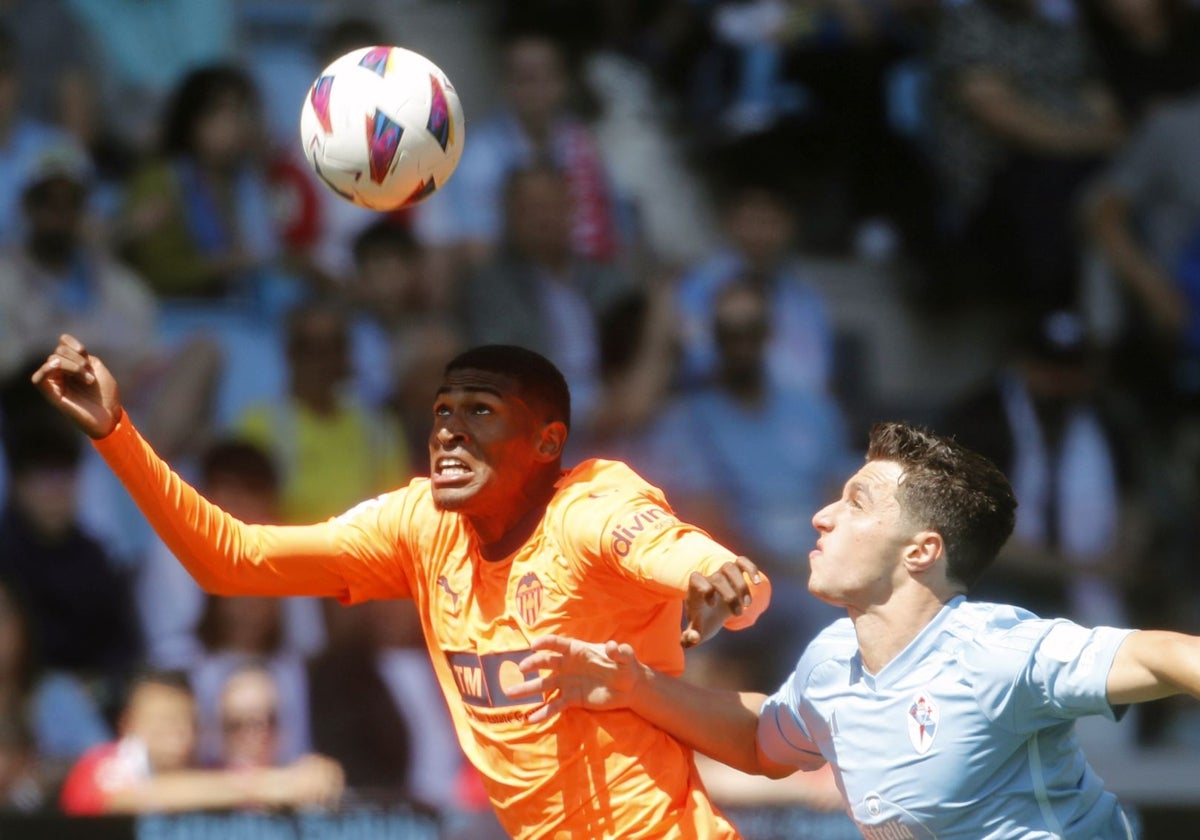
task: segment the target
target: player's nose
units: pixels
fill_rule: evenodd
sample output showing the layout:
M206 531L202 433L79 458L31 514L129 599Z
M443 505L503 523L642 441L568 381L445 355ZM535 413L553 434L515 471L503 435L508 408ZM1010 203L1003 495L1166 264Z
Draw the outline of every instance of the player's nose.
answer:
M434 433L434 438L437 443L443 446L446 446L457 441L465 439L465 434L460 425L455 422L450 418L444 418L438 425Z
M822 508L815 513L812 519L812 523L818 532L825 532L831 530L833 521L833 512L838 502L834 502Z

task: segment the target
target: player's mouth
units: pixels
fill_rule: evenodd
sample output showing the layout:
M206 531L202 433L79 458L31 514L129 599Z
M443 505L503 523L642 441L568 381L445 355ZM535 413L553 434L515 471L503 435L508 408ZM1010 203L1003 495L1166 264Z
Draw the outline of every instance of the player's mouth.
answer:
M436 459L434 463L431 478L434 487L459 487L469 483L474 476L474 471L463 459L451 456L443 456Z

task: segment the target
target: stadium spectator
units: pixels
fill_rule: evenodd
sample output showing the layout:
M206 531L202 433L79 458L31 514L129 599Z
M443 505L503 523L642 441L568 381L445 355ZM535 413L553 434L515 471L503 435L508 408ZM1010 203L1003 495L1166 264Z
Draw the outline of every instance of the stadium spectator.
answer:
M220 696L230 677L251 665L259 666L270 674L278 689L277 742L276 764L297 760L312 749L307 672L303 655L284 647L283 599L250 596L236 597L208 595L197 631L204 652L189 673L195 694L199 728L197 756L205 765L216 765L221 761L222 733L220 725Z
M118 726L119 739L92 749L74 765L60 793L60 806L68 815L134 814L259 807L335 806L344 788L341 771L334 761L310 754L284 767L225 770L198 769L193 754L195 742L194 703L185 678L170 672L146 672L133 683Z
M0 5L0 28L9 33L14 67L21 80L20 111L25 115L44 124L61 126L69 121L64 119L64 100L81 84L94 83L102 74L102 59L95 43L71 9L67 0L4 0ZM53 53L57 59L52 66L46 61L46 55Z
M1124 139L1124 130L1116 102L1093 69L1085 33L1078 21L1049 19L1033 0L983 0L947 8L936 35L931 81L936 157L941 172L943 205L951 238L973 262L954 261L944 292L966 302L993 301L1013 306L1019 315L1077 306L1080 252L1074 211L1080 188Z
M830 386L834 362L833 329L825 301L806 279L803 260L795 253L798 220L796 208L780 188L754 182L735 186L721 203L726 241L707 258L684 273L674 295L681 323L682 351L680 377L684 387L695 387L716 376L718 356L712 328L716 300L723 288L738 281L756 284L766 296L773 321L767 352L768 372L774 386L785 390L822 391Z
M66 0L73 19L82 25L98 49L107 85L112 88L109 101L121 104L123 133L139 149L150 149L156 132L155 119L168 104L171 93L182 77L196 67L229 59L235 48L235 3L224 0L198 4L182 0L162 0L148 14L146 9L129 6L121 0Z
M408 457L414 475L424 476L429 474L428 448L429 394L437 392L446 364L465 349L461 332L457 325L438 320L421 326L412 335L412 353L398 373L389 401L389 407L406 438Z
M1195 131L1200 130L1200 96L1192 96L1158 110L1139 127L1126 147L1088 193L1086 207L1088 230L1106 265L1111 269L1129 305L1124 310L1125 321L1118 345L1116 375L1150 407L1159 428L1169 433L1182 413L1194 415L1200 392L1200 156L1194 148Z
M445 704L437 688L437 680L422 645L420 620L411 602L386 600L345 607L325 601L330 640L328 646L309 663L309 675L313 739L316 749L339 760L346 771L347 786L366 800L396 798L414 800L446 814L459 809L457 782L464 763ZM344 703L348 694L356 698L353 704Z
M156 539L139 565L135 589L140 623L146 644L146 660L155 669L188 671L197 665L204 652L197 632L206 608L206 595L163 543ZM254 523L279 522L279 480L275 466L268 454L259 447L246 441L225 438L214 442L200 457L197 473L200 486L210 500L238 516L242 521ZM305 657L317 651L325 644L320 605L311 598L283 598L283 649Z
M348 309L355 392L365 405L376 409L388 400L396 386L399 373L420 350L422 328L430 326L432 321L449 321L451 300L438 300L449 290L433 288L426 266L424 251L407 229L391 220L382 219L364 229L355 239L353 245L354 268L340 291Z
M262 401L248 406L234 423L239 435L269 452L281 475L280 521L291 523L318 521L343 512L364 498L372 497L396 486L411 474L402 435L391 418L354 399L344 388L351 375L350 336L347 313L334 304L318 300L297 305L287 314L284 339L288 373L288 396L282 401Z
M270 303L272 268L281 255L281 243L270 204L257 91L247 74L232 65L218 64L196 68L176 85L163 115L160 158L147 163L132 177L118 232L128 259L160 297L168 299L221 300L251 306Z
M592 439L603 438L608 429L619 428L657 402L666 387L673 364L672 331L653 326L653 322L639 316L637 303L650 293L617 267L580 258L571 247L572 198L567 174L552 166L540 165L511 170L504 192L505 249L469 277L462 290L461 307L467 344L515 343L548 356L561 370L569 383L578 432L575 453L586 452ZM603 351L614 341L629 355L620 361L621 375L615 375Z
M618 255L621 243L618 199L612 192L599 147L589 128L567 108L571 82L564 53L555 41L537 34L517 33L503 43L501 81L506 101L497 112L472 124L470 137L455 175L436 196L415 208L413 229L438 262L437 278L455 278L459 267L473 268L487 263L504 246L506 187L511 171L548 161L564 173L570 197L567 222L573 254L588 261L609 262Z
M220 735L219 765L228 769L261 768L275 766L279 760L278 720L279 716L279 688L270 669L259 663L249 662L230 673L221 687L218 699L218 720Z
M519 665L529 679L507 689L513 700L550 699L530 719L553 721L585 709L634 712L708 755L743 771L775 777L831 765L849 814L866 838L899 836L978 837L982 825L995 837L1018 838L1044 834L1098 838L1129 838L1133 830L1118 800L1088 764L1075 733L1076 720L1094 715L1120 720L1132 704L1175 695L1200 696L1200 637L1171 632L1081 626L1065 619L1042 619L1018 607L967 600L964 593L1010 535L1017 501L1002 473L986 459L954 441L890 422L873 428L866 464L847 481L841 497L813 515L818 540L811 556L810 590L848 612L814 639L785 683L772 695L710 689L662 674L642 664L630 646L614 641L594 644L552 635L531 641L536 651Z
M414 599L434 667L463 749L478 772L504 828L518 839L549 833L592 834L597 826L661 824L660 834L687 832L732 839L737 833L705 797L688 750L632 718L600 719L584 713L566 727L528 728L525 709L510 707L502 687L513 678L531 632L573 631L600 638L615 634L635 640L643 655L672 673L683 671L684 649L712 637L723 625L735 630L752 624L769 601L769 583L752 564L671 515L662 494L621 463L590 460L564 472L562 452L570 430L570 393L561 373L547 359L523 347L496 345L470 349L449 362L434 401L429 447L431 479L418 479L323 523L293 527L244 524L208 502L170 470L145 443L120 405L117 384L101 361L71 336L65 336L32 379L47 400L92 438L167 542L203 585L224 595L337 595L345 603L398 597Z
M70 140L65 133L49 124L24 115L21 110L22 90L21 70L19 64L19 46L10 30L0 23L0 247L17 241L23 229L20 218L21 194L25 174L47 146L66 143Z
M43 146L16 180L21 195L23 239L0 254L0 378L17 374L44 345L65 331L83 336L105 350L126 386L128 398L145 415L147 435L168 457L195 451L195 444L205 437L205 418L210 416L212 396L222 361L214 342L199 336L190 337L165 358L156 332L158 309L153 293L137 274L90 241L86 233L87 201L94 182L93 166L73 144Z
M141 652L129 585L101 544L81 529L77 511L77 481L81 450L71 428L31 399L22 374L5 386L0 408L4 417L3 442L10 475L9 496L0 514L0 577L7 579L27 612L34 659L38 667L38 692L44 695L34 706L36 715L31 721L40 754L52 761L69 761L108 736L124 686Z
M1177 0L1089 0L1079 4L1079 11L1086 30L1092 39L1104 82L1113 93L1127 125L1135 127L1160 106L1192 94L1200 85L1200 14L1191 4Z
M939 429L992 460L1011 480L1018 504L1015 532L971 593L978 598L1016 604L1044 617L1065 617L1087 625L1123 626L1136 618L1129 603L1134 591L1153 578L1148 562L1154 523L1148 519L1146 425L1107 385L1106 358L1086 333L1085 321L1074 312L1058 311L1036 321L1026 333L1013 359L992 379L951 407Z
M838 406L825 391L783 388L768 375L768 350L775 316L759 284L734 281L717 291L711 330L717 356L715 376L707 386L682 394L666 406L663 416L648 434L637 463L648 479L665 490L678 514L704 528L719 541L747 555L772 577L774 608L746 632L717 638L703 653L719 655L721 661L741 659L756 685L774 686L788 673L809 640L836 615L807 592L807 558L803 548L811 533L811 518L800 511L818 508L833 492L851 462L847 430Z

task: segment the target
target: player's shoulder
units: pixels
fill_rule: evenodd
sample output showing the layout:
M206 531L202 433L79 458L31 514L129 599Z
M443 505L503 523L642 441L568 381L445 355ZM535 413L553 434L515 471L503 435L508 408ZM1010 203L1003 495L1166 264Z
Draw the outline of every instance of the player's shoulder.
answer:
M1057 626L1077 626L1064 619L1046 619L1018 606L983 602L962 602L942 628L947 641L954 645L957 659L967 672L976 674L977 679L992 677L1003 680L1007 674L1023 669L1047 636Z
M953 606L944 627L944 632L966 640L985 642L1035 637L1043 634L1050 623L1049 619L1043 619L1027 609L1010 604L963 600Z
M846 616L833 622L817 634L807 646L801 655L792 676L797 686L803 688L813 683L837 677L833 675L846 673L851 667L858 650L858 642L852 621Z
M551 530L556 530L568 543L582 540L590 542L622 525L633 527L639 532L650 527L658 528L677 520L662 492L643 478L625 462L603 459L589 459L569 470L559 479L556 492L548 507L545 521Z
M589 506L599 508L608 505L617 505L641 498L663 502L662 492L652 485L627 464L621 461L601 459L587 459L569 470L560 478L552 505L565 507L579 501L599 503Z
M347 523L364 517L373 516L381 519L390 518L410 518L419 523L426 523L445 515L434 505L429 478L417 477L410 480L408 484L363 501L337 517L338 522Z

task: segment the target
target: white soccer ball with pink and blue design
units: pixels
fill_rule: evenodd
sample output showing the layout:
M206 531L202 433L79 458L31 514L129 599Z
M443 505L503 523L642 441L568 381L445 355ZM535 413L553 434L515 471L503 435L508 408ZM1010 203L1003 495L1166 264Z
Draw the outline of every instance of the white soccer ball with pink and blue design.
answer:
M464 117L459 97L446 75L432 62L414 51L392 46L376 46L357 49L333 61L312 84L301 111L300 128L304 152L315 173L334 192L348 201L374 210L390 211L414 204L430 196L450 178L460 159L465 137Z

